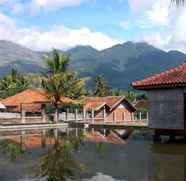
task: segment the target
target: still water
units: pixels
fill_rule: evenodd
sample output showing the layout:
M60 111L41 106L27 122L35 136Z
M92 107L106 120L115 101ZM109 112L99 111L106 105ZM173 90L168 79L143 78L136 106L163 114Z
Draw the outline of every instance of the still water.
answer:
M44 131L34 131L30 132L24 131L18 132L0 133L0 181L43 181L47 180L54 181L73 180L71 179L87 181L133 181L186 181L186 144L178 143L153 143L150 138L150 136L140 132L135 133L129 140L123 140L113 133L107 132L105 136L100 130L83 133L80 129L77 136L77 131L71 130L67 134L59 130Z

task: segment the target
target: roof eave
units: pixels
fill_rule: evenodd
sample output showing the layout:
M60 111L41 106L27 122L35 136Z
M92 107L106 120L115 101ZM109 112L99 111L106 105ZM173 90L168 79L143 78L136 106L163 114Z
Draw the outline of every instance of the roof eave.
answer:
M181 88L186 87L186 83L175 83L177 84L173 83L171 84L161 84L147 85L140 85L138 86L132 85L133 88L139 90L146 90L157 89L161 89L164 88L162 89L171 88Z

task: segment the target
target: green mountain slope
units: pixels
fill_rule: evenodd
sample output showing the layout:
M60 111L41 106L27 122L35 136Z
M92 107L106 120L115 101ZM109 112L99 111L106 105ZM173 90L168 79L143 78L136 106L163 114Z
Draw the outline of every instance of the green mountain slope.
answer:
M156 48L146 43L140 43L126 42L126 43L117 45L102 51L98 51L90 46L78 46L69 50L64 52L65 53L71 55L71 68L72 68L79 72L81 76L89 76L93 78L97 75L101 74L105 76L111 86L117 88L129 88L129 84L134 80L143 78L154 73L157 73L172 67L176 66L186 60L186 54L178 51L174 51L166 52ZM43 60L47 53L43 52L36 52L11 42L5 41L0 41L0 75L7 73L11 67L17 67L19 71L24 73L28 72L32 72L37 73L45 70L44 64ZM91 80L89 84L91 86Z

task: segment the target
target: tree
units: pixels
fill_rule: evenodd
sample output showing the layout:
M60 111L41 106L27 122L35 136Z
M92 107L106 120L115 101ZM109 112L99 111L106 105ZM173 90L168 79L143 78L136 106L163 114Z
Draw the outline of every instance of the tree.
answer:
M83 92L84 88L84 80L82 79L77 78L77 74L69 69L69 65L70 57L63 54L60 54L57 50L53 50L52 55L52 56L47 58L46 60L46 64L48 68L48 71L44 77L42 81L42 86L46 92L49 96L55 108L55 116L54 121L58 123L58 107L61 102L61 97L63 96L67 97L76 98L80 97Z
M76 157L77 153L79 152L81 147L83 146L83 142L84 136L81 134L77 136L73 134L74 135L70 135L67 137L59 137L55 138L55 143L45 154L41 157L40 162L36 167L36 175L37 177L46 178L46 180L51 181L57 181L76 180L80 180L76 177L78 177L78 173L82 172L86 169L85 165L79 162Z
M1 98L5 98L16 94L17 93L22 91L28 88L30 84L29 80L23 75L19 74L16 69L13 68L9 74L5 76L0 79L0 86Z
M109 86L108 86L106 81L104 77L105 76L100 75L96 77L94 81L95 87L94 91L94 95L97 96L102 97L110 95L110 90Z

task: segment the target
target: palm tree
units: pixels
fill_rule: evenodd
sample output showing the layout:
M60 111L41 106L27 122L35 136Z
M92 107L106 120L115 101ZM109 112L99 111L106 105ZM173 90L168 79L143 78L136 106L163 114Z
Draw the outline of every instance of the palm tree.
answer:
M61 102L61 97L63 96L67 97L76 98L81 95L81 94L83 90L84 84L82 79L78 79L75 73L69 69L69 65L70 57L59 53L57 50L53 50L52 55L52 56L46 59L46 63L48 68L48 71L42 81L42 86L46 92L49 96L55 108L55 116L54 121L58 123L58 107ZM78 91L79 95L76 95Z
M75 155L80 151L81 144L82 146L83 137L77 137L72 135L70 138L61 139L57 140L53 147L43 156L42 156L39 164L36 168L36 176L42 177L46 177L48 181L60 181L73 180L77 180L77 175L75 174L81 172L86 169L85 166L75 159Z

